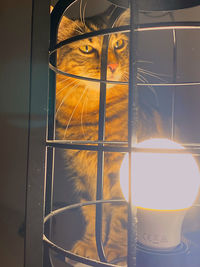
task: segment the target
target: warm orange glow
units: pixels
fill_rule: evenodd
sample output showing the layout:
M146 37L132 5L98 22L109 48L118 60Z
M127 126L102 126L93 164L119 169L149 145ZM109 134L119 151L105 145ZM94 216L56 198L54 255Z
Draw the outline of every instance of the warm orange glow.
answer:
M135 206L149 209L162 210L175 210L188 208L193 204L198 194L200 183L200 173L196 162L192 155L188 154L168 153L152 153L134 152L132 156L132 201ZM173 149L185 149L181 145L167 139L150 139L137 144L137 148L150 148ZM120 181L123 193L126 199L128 199L128 153L123 160L120 172Z

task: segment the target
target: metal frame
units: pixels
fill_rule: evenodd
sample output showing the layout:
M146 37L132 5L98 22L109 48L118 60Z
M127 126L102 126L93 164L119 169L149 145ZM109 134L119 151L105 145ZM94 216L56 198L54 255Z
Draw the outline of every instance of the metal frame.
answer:
M68 39L56 44L57 29L59 20L67 6L75 1L69 0L67 5L65 0L60 0L56 6L52 14L51 42L50 47L50 67L52 71L50 73L50 82L49 100L48 131L46 144L47 148L47 174L46 179L48 187L46 194L46 215L44 223L51 222L51 218L67 210L89 205L96 205L97 211L96 228L97 246L99 255L101 262L81 257L59 247L47 238L49 234L48 229L43 238L46 245L50 248L74 260L94 266L117 266L115 265L106 263L106 261L101 240L101 221L102 213L101 208L103 203L124 202L124 200L102 200L102 192L103 158L104 151L126 152L130 155L132 151L142 152L145 150L134 147L136 142L137 118L138 107L137 98L137 90L138 86L173 86L174 88L184 86L200 85L200 81L179 83L176 82L176 68L177 70L176 55L177 44L176 35L176 29L200 29L200 22L174 22L172 17L172 22L166 23L138 24L138 10L137 1L130 1L131 19L130 26L123 26L85 34ZM119 83L106 80L106 71L102 72L100 80L77 76L62 72L56 68L56 50L68 43L73 42L96 35L104 35L104 46L103 50L106 51L106 47L108 43L108 35L117 31L126 32L130 32L130 47L135 48L130 50L129 83L129 104L128 142L104 142L104 135L105 111L106 83ZM55 108L54 102L55 96L55 72L60 73L64 75L87 80L100 82L99 136L98 141L94 142L78 140L74 141L60 141L54 140L55 134L55 120L54 116ZM54 152L57 147L67 149L88 150L97 151L98 155L97 194L97 201L76 204L52 212L53 176ZM137 65L132 63L137 62L136 58L137 42L137 33L140 31L156 31L158 30L172 30L174 38L173 41L173 61L174 75L172 83L151 83L145 84L137 83L136 75L137 71ZM136 244L137 240L136 231L136 216L131 212L132 208L129 202L128 237L128 266L136 266ZM200 156L200 144L188 144L187 151ZM183 153L183 150L162 150L154 149L146 150L146 152L158 152ZM107 59L105 52L100 66L106 66ZM174 103L173 99L172 110L172 128L173 130ZM172 138L174 133L172 129ZM131 165L129 172L131 174Z

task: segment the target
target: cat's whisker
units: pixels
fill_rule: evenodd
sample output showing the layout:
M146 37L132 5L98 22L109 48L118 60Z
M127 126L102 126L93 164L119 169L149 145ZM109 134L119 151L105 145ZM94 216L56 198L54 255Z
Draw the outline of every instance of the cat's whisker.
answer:
M149 82L148 81L144 76L143 76L139 73L137 75L137 79L144 83L144 84ZM158 100L157 94L154 88L152 88L154 87L150 85L146 86L149 88L154 95L156 100L157 105L159 101Z
M86 8L88 1L89 0L87 0L84 6L83 11L83 22L85 27L86 27L85 20Z
M168 76L164 74L160 74L149 71L141 68L138 68L138 72L143 73L141 74L145 74L158 79L161 81L165 82L167 81L160 77L161 76Z
M76 23L76 22L71 20L71 22L75 25L76 28L75 30L78 31L79 33L84 34L84 32L83 29L80 26L80 25L78 25L78 23ZM80 29L78 30L78 29ZM80 31L79 31L80 30Z
M75 31L80 34L81 34L82 36L83 32L77 29Z
M141 75L139 74L138 73L137 78L138 80L145 84L149 82ZM157 97L156 94L155 90L154 89L151 85L146 86L151 90L156 97Z
M124 72L121 77L121 80L124 81L128 81L129 77L129 73L128 72L126 73Z
M57 86L58 85L62 83L71 79L72 78L68 77L59 81L56 81Z
M138 73L137 74L137 79L138 79L145 84L146 83L148 83L148 81L142 74ZM147 86L152 88L152 86L151 85Z
M60 94L63 90L71 85L76 83L78 81L75 80L65 86L63 88L56 92L56 96Z
M80 12L79 10L80 14L80 21L83 23L82 11L83 1L84 0L80 0Z
M137 60L137 63L144 63L153 64L153 62L152 61L142 60Z
M145 82L139 75L138 73L137 78L140 82L141 82L145 84Z
M160 74L153 72L149 70L148 70L138 67L139 72L140 71L144 71L148 73L160 76L165 76L165 74Z
M66 134L69 127L71 121L76 110L82 99L84 95L87 90L87 87L86 87L83 92L79 99L79 100L76 105L72 112L67 124L64 134L63 139L65 139Z
M63 98L59 106L56 111L55 118L57 118L58 113L62 105L67 98L72 92L73 90L74 92L74 88L75 89L80 85L78 84L76 85L71 88L70 89L67 93Z
M82 106L81 115L81 127L84 137L85 140L86 138L85 131L84 131L83 116L86 103L88 100L87 93L86 93L84 101Z

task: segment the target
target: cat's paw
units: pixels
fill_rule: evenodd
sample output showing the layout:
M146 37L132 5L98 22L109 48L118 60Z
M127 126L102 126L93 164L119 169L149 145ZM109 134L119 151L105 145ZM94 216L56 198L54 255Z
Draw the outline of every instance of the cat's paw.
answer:
M72 252L78 255L88 258L96 260L99 260L99 258L98 256L95 242L89 241L80 240L76 242L72 249Z
M126 249L125 249L121 247L118 247L108 246L105 248L105 252L106 256L108 262L112 262L115 261L121 265L119 266L126 266Z

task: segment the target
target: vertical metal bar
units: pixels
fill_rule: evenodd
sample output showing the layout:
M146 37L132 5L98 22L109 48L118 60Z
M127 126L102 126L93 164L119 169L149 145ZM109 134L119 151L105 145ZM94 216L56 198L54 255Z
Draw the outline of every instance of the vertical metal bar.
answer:
M52 211L53 201L53 192L54 168L54 157L55 153L54 152L55 148L51 147L47 147L46 150L46 174L45 172L46 180L46 184L45 191L46 195L45 202L45 216L51 212Z
M108 86L104 83L100 83L100 90L99 113L99 121L98 138L101 142L102 141L104 140L105 132L105 127L106 105L106 86ZM107 262L104 251L103 247L102 238L102 205L97 203L96 208L96 216L95 227L96 241L97 249L99 257L102 262ZM103 199L103 181L104 159L104 153L100 148L98 153L97 170L97 184L96 199L99 200ZM109 37L107 34L103 39L102 51L101 56L101 78L102 80L106 80L107 76L107 58L109 41ZM121 8L114 8L113 12L110 18L110 21L108 27L113 24L117 17L121 14L122 10ZM99 148L103 146L102 144L99 144Z
M138 31L134 31L138 26L138 0L130 0L130 31L129 42L130 46L129 55L129 93L128 114L128 144L131 148L133 144L137 143L137 136L138 114L138 98L137 77L137 53Z
M46 160L45 189L45 215L49 214L52 210L53 206L53 199L54 177L54 168L55 148L46 147ZM48 112L48 120L46 140L55 140L55 130L56 125L55 118L55 110L56 88L56 74L51 69L49 72L49 79ZM76 0L68 0L68 3L64 0L60 0L56 5L51 14L50 42L50 50L57 44L57 35L58 31L59 23L64 12L67 7ZM43 261L44 266L51 266L52 262L50 252L46 246L44 249L44 263ZM51 64L55 66L57 65L57 51L51 55L50 60ZM45 230L45 234L51 238L51 234L52 220L46 227Z
M45 180L45 201L44 205L45 209L44 210L45 216L51 212L53 207L53 197L54 175L54 164L55 152L55 148L50 147L46 147L46 164L45 169L46 167ZM47 134L46 136L47 140L54 140L55 138L55 115L54 117L55 111L55 95L56 81L56 77L55 73L51 70L49 72L49 85L48 106L48 115L47 122L48 120L47 129ZM51 266L51 260L50 249L46 246L44 246L44 267L49 266ZM49 224L46 225L44 231L46 236L48 236L51 240L51 230L52 220L50 220ZM55 64L56 60L56 54L53 54L51 59Z
M137 44L138 40L137 36L138 34L135 30L138 24L138 0L130 0L130 31L129 42L130 46L129 53L129 92L128 115L128 146L130 150L129 155L129 194L128 217L128 248L127 263L128 267L136 267L136 255L137 233L137 223L136 208L131 204L132 195L131 188L134 181L134 175L133 177L133 182L131 178L132 173L131 158L131 148L137 141L137 136L138 114L138 101L137 78Z
M176 83L177 79L177 42L176 33L176 29L174 29L172 30L173 36L173 66L172 64L173 75L172 82L175 83ZM175 103L176 91L176 87L173 87L172 90L172 103L171 120L171 137L172 141L174 139L175 131L174 126L175 124L174 119L175 121L174 115L175 117ZM175 21L174 18L173 14L174 13L170 12L170 17L173 22Z
M53 198L54 176L54 168L55 148L46 147L46 162L45 185L45 204L44 202L45 208L45 215L49 214L52 210L53 206ZM49 72L49 83L48 106L48 116L47 133L47 137L46 135L47 140L55 140L55 130L56 125L55 118L55 110L56 88L56 74L51 69ZM66 4L62 1L59 1L59 3L54 10L51 15L50 41L50 48L55 47L57 40L57 35L59 23L63 12L64 12ZM43 261L44 266L51 266L51 256L50 251L48 247L44 247L44 263ZM44 230L46 235L51 238L52 221L50 220L49 224L47 224ZM57 63L57 54L56 52L50 56L50 61L55 67Z
M45 189L44 193L45 195L44 210L45 216L51 212L53 207L53 196L54 176L54 164L55 148L51 147L46 147L46 152L45 177ZM51 266L51 257L49 248L46 245L44 248L44 259L43 263L44 267L49 266ZM52 220L50 220L49 224L46 225L44 231L45 235L51 238L51 232Z
M102 141L104 140L105 130L105 124L106 102L106 84L104 83L100 83L100 91L99 112L99 121L98 138L101 142ZM101 261L106 262L106 260L103 248L102 239L102 205L97 203L96 208L96 220L95 224L96 224L95 230L96 234L96 242L98 254ZM104 158L104 153L100 148L98 152L97 173L97 184L96 199L99 200L103 199L103 180ZM107 75L107 54L108 48L109 36L104 36L102 49L101 64L101 79L106 79ZM99 144L99 147L102 147L102 144Z
M52 211L53 199L53 195L54 173L54 166L55 148L46 147L46 164L45 169L46 167L45 178L45 195L44 210L45 216ZM47 129L46 140L55 140L55 102L56 80L56 74L51 70L49 70L49 81L48 102L48 106L47 125ZM51 24L50 45L56 45L57 37L57 30L58 24L54 23L51 17ZM51 266L51 257L49 248L46 246L44 246L44 257L43 266ZM44 232L46 236L51 237L51 220L45 227ZM56 60L57 56L55 52L51 57L50 60L52 64L56 64Z

